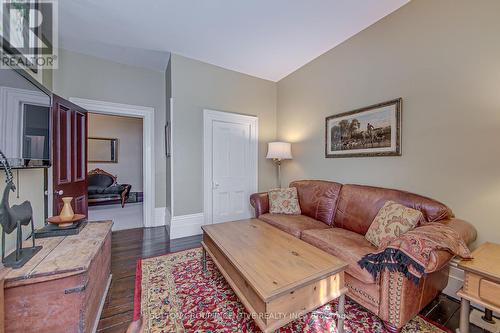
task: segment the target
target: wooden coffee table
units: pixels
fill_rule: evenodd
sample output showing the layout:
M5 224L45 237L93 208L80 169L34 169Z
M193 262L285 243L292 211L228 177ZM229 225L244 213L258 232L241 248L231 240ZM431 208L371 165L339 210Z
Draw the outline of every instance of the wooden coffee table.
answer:
M263 332L272 332L305 314L339 297L338 316L338 332L343 333L345 294L347 290L344 285L344 272L348 265L343 261L264 222L256 219L238 221L203 226L203 266L206 271L206 254L208 253L220 271L257 324Z

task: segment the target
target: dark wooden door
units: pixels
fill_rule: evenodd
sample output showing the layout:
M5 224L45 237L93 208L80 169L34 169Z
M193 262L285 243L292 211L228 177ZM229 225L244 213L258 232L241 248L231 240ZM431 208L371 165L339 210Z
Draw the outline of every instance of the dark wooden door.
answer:
M53 95L53 105L52 109L53 125L53 186L54 192L53 199L53 214L57 216L63 207L62 197L73 197L72 205L75 213L88 215L87 174L87 111L80 107L56 95Z

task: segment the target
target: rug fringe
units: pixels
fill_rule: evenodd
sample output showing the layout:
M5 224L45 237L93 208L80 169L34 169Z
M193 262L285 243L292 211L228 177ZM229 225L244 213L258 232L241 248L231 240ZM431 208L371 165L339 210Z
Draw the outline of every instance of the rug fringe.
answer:
M142 288L141 284L142 278L142 259L138 259L136 265L135 285L134 294L133 318L133 321L139 320L141 317L141 300Z

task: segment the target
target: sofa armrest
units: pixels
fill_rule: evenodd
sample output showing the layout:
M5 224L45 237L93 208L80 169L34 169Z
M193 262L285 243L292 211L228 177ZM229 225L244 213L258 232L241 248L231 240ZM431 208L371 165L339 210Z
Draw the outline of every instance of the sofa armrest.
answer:
M454 255L444 250L438 250L431 253L429 265L426 269L426 273L420 280L419 284L417 285L405 277L402 273L385 270L380 274L381 287L380 290L380 304L378 316L392 327L399 328L403 326L418 313L435 297L445 288L448 282L449 269L448 264ZM438 221L448 226L457 232L464 242L469 245L476 240L477 233L474 227L468 222L458 219L453 218L448 220Z
M440 221L442 223L457 231L460 236L464 242L468 245L472 244L476 240L477 236L477 232L475 228L468 222L460 219L452 218L452 219Z
M440 221L442 223L446 225L456 231L464 242L469 245L476 240L477 234L476 230L470 223L463 220L452 218L452 219ZM426 273L430 273L441 270L443 268L449 263L454 256L449 252L445 250L439 250L431 253L429 265L426 269Z
M408 279L400 272L391 272L386 270L380 274L380 301L378 317L383 320L385 325L392 328L401 328L424 308L445 288L448 283L449 267L446 267L438 271L424 276L417 285Z
M260 193L255 193L250 196L250 201L251 205L255 208L255 215L257 219L260 215L270 212L269 211L269 203L268 194L267 192L264 192Z

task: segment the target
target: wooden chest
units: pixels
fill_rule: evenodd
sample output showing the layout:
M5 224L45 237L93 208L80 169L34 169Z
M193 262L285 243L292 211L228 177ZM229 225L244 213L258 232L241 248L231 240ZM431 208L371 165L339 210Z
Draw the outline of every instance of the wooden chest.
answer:
M5 277L5 332L91 332L95 330L111 279L111 221L89 223L78 235L63 237L56 237L37 240L37 245L42 245L43 249L22 268L13 270Z

